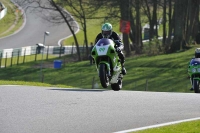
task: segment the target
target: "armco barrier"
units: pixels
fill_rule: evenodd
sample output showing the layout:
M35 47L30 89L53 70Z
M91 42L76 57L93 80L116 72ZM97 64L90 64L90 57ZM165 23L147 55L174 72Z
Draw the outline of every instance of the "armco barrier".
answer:
M37 52L37 46L26 46L26 47L11 49L6 49L0 50L0 55L2 52L2 57L0 58L9 58L17 56L32 55L36 54ZM68 46L58 47L60 46L45 46L45 48L44 49L40 51L40 53L47 54L52 54L52 55L54 54L59 55L76 53L77 51L76 52L76 47Z
M3 10L0 11L0 21L7 13L7 8L1 3L0 2L0 6L2 6Z

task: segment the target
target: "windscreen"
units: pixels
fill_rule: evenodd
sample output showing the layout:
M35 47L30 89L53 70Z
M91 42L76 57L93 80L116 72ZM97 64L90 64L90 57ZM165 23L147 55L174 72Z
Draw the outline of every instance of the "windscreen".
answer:
M103 46L108 45L113 43L114 42L110 39L104 38L100 39L96 44L98 46Z
M194 66L195 65L200 65L200 58L194 58L190 61L190 65Z

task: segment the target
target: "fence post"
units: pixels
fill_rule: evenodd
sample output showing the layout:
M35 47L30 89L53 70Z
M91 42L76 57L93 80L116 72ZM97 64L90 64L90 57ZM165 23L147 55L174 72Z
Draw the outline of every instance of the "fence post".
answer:
M61 54L62 44L60 47L59 54L59 58L61 58Z
M93 77L92 84L92 89L94 89L94 85L95 77Z
M37 59L37 49L36 47L35 56L35 62Z
M0 67L1 69L2 61L2 54L1 52L0 63Z
M24 51L23 63L23 65L25 61L26 49Z
M10 67L11 65L12 67L13 57L13 53L12 51L11 63Z
M46 60L48 60L49 48L49 44L47 50Z
M20 51L18 49L18 53L17 62L17 66L19 63L19 55Z
M71 50L71 55L73 55L73 51L74 47L73 46L74 46L74 42L73 41Z
M146 84L145 91L149 90L148 89L148 79L146 79Z
M6 69L7 61L7 51L6 53L5 63L5 67Z
M42 74L42 83L44 83L44 74Z

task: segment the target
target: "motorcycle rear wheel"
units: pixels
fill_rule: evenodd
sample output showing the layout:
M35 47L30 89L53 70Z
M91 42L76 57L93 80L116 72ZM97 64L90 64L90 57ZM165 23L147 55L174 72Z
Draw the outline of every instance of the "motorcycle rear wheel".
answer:
M109 85L109 78L107 73L106 66L105 64L100 64L99 74L100 78L100 81L103 88L107 88Z
M199 80L195 79L193 81L193 86L195 94L196 93L200 93L199 86Z

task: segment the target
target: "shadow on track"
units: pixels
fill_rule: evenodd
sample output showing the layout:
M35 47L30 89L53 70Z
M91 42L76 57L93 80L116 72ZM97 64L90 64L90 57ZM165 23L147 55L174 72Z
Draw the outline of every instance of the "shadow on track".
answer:
M85 92L97 92L110 91L108 90L95 89L91 90L93 89L49 89L47 90L60 91L77 91L82 92L80 91Z

